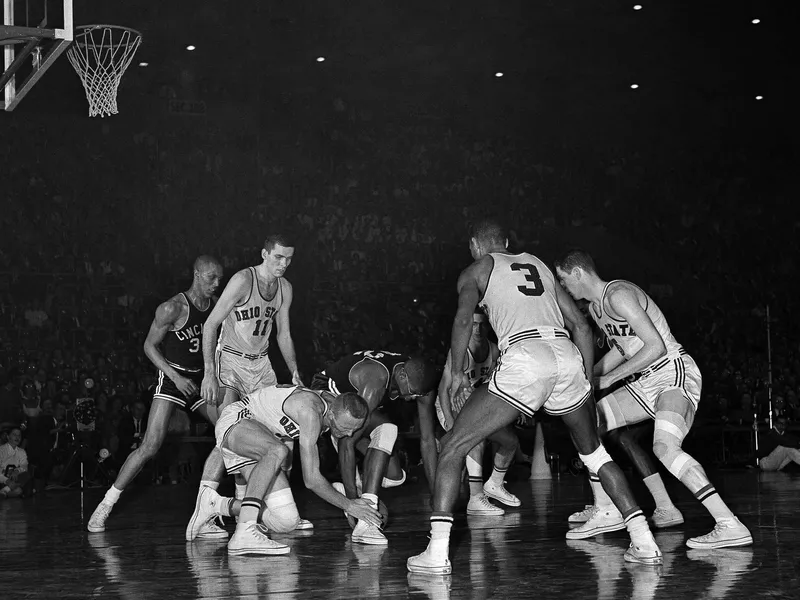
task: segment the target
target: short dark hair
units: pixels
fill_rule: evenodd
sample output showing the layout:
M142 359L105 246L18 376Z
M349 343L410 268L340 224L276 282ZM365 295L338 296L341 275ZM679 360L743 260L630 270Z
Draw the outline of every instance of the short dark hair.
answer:
M572 249L563 256L555 261L555 267L569 273L576 267L580 268L587 272L591 273L598 274L595 262L589 253L581 249Z
M211 265L222 266L221 262L212 256L208 255L199 255L196 259L192 268L196 271L200 271L203 267Z
M367 403L359 394L352 392L346 392L337 396L336 400L339 410L345 412L353 418L359 420L366 419L369 414L369 408Z
M280 245L284 247L294 247L294 236L286 232L282 232L278 233L270 233L265 239L263 247L268 253L271 252L276 245Z
M485 243L492 243L505 244L508 237L505 229L497 219L487 218L474 222L470 228L470 237L475 238L478 242Z
M404 363L404 368L410 385L415 393L424 395L435 389L438 383L438 376L435 367L428 361L419 357L410 359Z

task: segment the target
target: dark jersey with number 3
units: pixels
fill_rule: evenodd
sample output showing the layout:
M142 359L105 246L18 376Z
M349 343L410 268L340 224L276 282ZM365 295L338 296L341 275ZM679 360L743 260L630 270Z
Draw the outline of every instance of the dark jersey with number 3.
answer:
M392 374L396 366L407 361L409 356L385 351L363 350L352 354L341 359L325 370L324 374L328 379L327 389L335 394L350 392L359 393L358 389L353 385L351 376L356 368L364 364L379 364L386 370L386 393L391 388Z
M213 303L210 301L205 311L199 310L191 301L186 294L180 294L188 305L188 315L184 323L178 329L168 332L162 343L163 355L167 362L174 366L191 371L198 371L203 369L204 365L202 350L202 335L204 323L210 314Z
M498 338L498 345L501 351L511 344L522 339L535 338L538 328L547 328L565 333L564 318L557 301L555 288L557 284L552 273L545 263L533 255L526 253L515 254L491 253L494 263L481 304Z

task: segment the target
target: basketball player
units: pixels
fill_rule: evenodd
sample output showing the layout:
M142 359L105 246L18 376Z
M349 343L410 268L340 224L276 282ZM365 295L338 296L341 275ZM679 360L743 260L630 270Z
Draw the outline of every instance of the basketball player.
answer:
M693 493L715 519L716 525L711 533L687 540L688 547L706 549L750 545L753 539L748 529L738 520L719 496L700 464L680 447L692 426L700 397L702 381L700 372L695 362L675 339L663 314L655 303L641 288L625 280L604 281L598 275L594 261L588 253L575 249L556 263L557 276L572 296L588 300L592 317L607 336L613 348L596 366L594 372L597 388L603 390L633 375L634 380L605 396L597 405L601 431L612 430L649 419L655 419L653 451L662 464ZM601 491L597 489L596 510L586 523L570 531L591 535L609 530L619 520L617 510L606 501ZM588 465L590 473L597 472Z
M269 340L274 320L277 327L277 342L287 366L292 374L292 383L302 385L297 364L295 349L290 330L290 309L293 297L292 286L284 277L294 255L294 244L287 235L276 233L267 236L261 253L262 261L260 265L239 271L229 281L204 326L203 348L204 370L201 387L201 396L219 411L229 404L261 388L278 384L277 379L268 356ZM197 501L204 486L216 489L223 470L222 459L215 449L205 463ZM237 495L244 493L244 484L237 482ZM314 526L307 521L303 521L300 527L309 528Z
M212 424L216 421L216 412L209 413L209 408L199 394L199 388L203 375L203 361L202 350L204 326L214 304L213 296L223 276L222 264L211 256L200 256L195 260L192 285L187 291L176 295L158 306L144 344L144 352L158 370L158 382L154 395L143 440L140 446L128 455L114 483L93 513L87 527L90 532L97 533L105 530L105 523L121 493L139 473L146 462L154 457L163 444L172 414L176 407L198 412ZM199 532L199 538L227 538L228 534L213 523L207 523Z
M217 515L239 517L235 533L228 544L228 554L284 554L289 552L289 546L271 540L259 522L260 515L269 531L284 533L295 530L300 519L287 477L283 471L291 453L285 442L299 440L303 474L305 486L323 499L374 526L378 526L382 521L380 513L365 499L349 500L335 490L320 473L317 442L322 433L329 430L335 439L346 438L362 427L368 415L368 408L364 400L354 393L345 393L337 396L292 385L266 386L224 408L215 428L217 443L229 474L241 473L247 481L245 497L241 500L223 498L209 486L202 489L198 509L190 522L187 539L202 529L204 523L213 522Z
M468 454L466 460L470 497L467 507L467 515L500 516L506 512L501 508L490 503L488 496L508 506L516 507L521 505L519 499L504 488L504 477L509 465L507 458L501 453L497 458L501 464L495 464L491 478L484 485L483 478L483 458L486 442L482 439ZM475 311L472 318L472 330L465 359L465 370L472 390L485 383L495 366L499 353L497 346L487 338L488 320L483 312ZM449 352L438 390L435 406L440 423L445 431L451 431L456 417L463 407L462 397L450 397L450 386L452 381L450 376L452 357ZM504 446L518 448L518 440L511 427L500 430L508 439Z
M344 494L351 499L362 497L378 507L378 494L380 487L393 487L401 485L407 476L393 455L398 429L379 409L389 399L417 400L420 426L420 448L426 474L432 482L436 466L436 441L434 435L434 391L437 379L436 369L425 360L386 351L364 350L345 357L314 377L311 388L335 393L355 392L367 402L370 414L364 426L351 436L334 442L338 454ZM379 528L366 521L358 521L353 530L352 539L355 543L385 545L388 541ZM356 448L364 455L364 470L363 485L359 486L356 480Z
M567 295L541 260L527 253L511 254L507 251L508 240L503 228L494 221L486 220L475 224L470 240L470 249L475 262L461 273L458 282L459 301L451 338L451 397L470 393L469 379L464 370L464 361L471 331L472 314L479 302L498 337L501 356L487 386L476 389L456 419L450 439L444 443L437 469L430 542L424 553L408 559L407 566L410 572L433 574L450 574L449 543L453 507L458 496L460 473L467 454L480 441L515 421L521 413L530 417L542 406L550 414L561 416L583 461L598 473L623 513L632 543L624 555L625 561L660 565L663 559L641 510L636 506L624 475L605 450L597 434L590 384L586 376L593 364L593 342L590 328L572 299Z

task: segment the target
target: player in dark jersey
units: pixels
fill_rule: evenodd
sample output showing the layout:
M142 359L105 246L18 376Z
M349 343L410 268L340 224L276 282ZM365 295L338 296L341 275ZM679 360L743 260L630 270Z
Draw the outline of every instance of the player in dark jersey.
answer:
M145 354L158 369L158 383L149 415L144 437L140 446L130 454L121 468L116 480L90 518L87 528L91 532L105 531L105 522L123 490L138 474L146 462L154 457L164 442L171 416L176 406L198 412L211 422L205 403L199 396L203 373L202 334L204 322L212 310L214 292L219 287L223 274L222 264L211 256L200 256L195 260L192 285L187 291L176 295L158 306L144 345ZM203 537L227 537L227 532L212 523L199 535Z
M436 443L434 435L435 414L434 402L438 376L434 367L425 360L391 352L365 350L345 357L314 377L312 389L327 390L336 395L347 392L355 392L365 399L370 409L370 415L364 426L352 436L339 440L337 445L343 488L335 485L350 499L361 497L370 501L374 507L378 507L378 492L381 487L393 487L403 483L405 475L393 453L398 430L379 409L387 401L393 399L416 400L419 413L421 454L428 479L432 487L436 466ZM352 540L357 543L383 545L388 543L379 528L364 521L359 521L353 531ZM364 472L362 490L358 489L356 478L356 448L364 455Z

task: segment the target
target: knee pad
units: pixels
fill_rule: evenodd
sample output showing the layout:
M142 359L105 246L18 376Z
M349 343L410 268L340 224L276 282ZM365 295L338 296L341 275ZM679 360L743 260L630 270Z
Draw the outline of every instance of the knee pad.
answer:
M596 450L588 455L579 454L580 458L589 471L593 473L599 473L600 468L607 463L613 462L612 459L602 444Z
M382 481L382 488L388 488L397 487L403 484L406 480L407 475L405 471L401 469L402 477L398 480L394 480L384 477Z
M398 435L398 430L397 426L391 423L383 423L374 429L371 434L369 448L379 450L391 455Z
M266 499L266 505L262 517L262 521L270 531L280 533L287 533L295 530L299 523L300 519L298 510L290 488L285 489L269 494Z
M671 474L680 480L695 465L699 466L696 460L682 450L681 445L683 440L688 432L688 427L683 418L676 413L659 413L655 426L653 440L653 452Z

